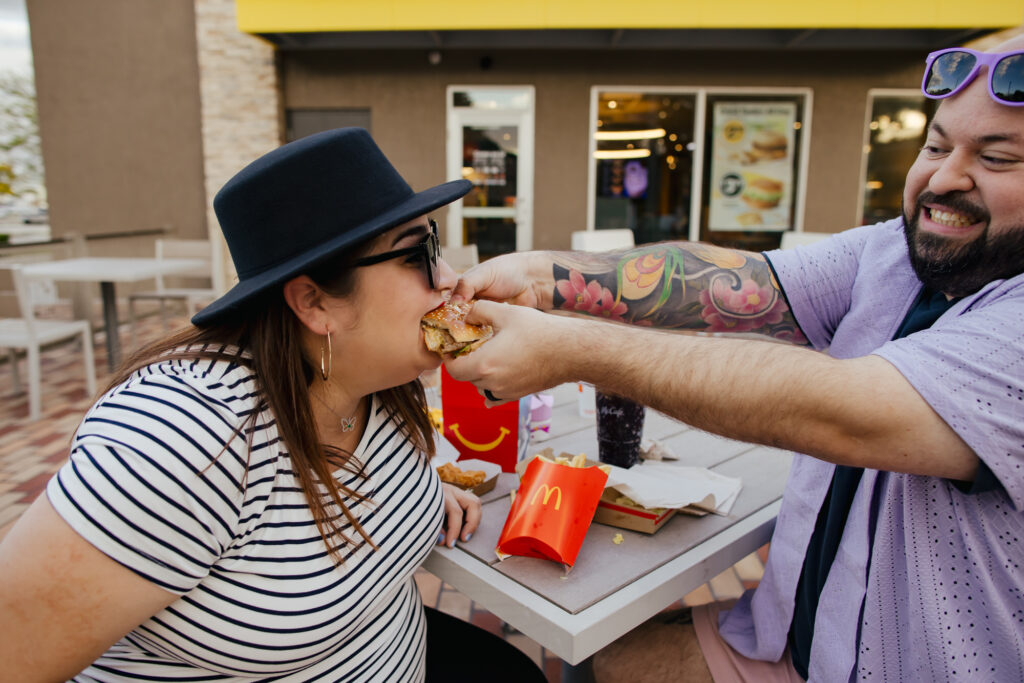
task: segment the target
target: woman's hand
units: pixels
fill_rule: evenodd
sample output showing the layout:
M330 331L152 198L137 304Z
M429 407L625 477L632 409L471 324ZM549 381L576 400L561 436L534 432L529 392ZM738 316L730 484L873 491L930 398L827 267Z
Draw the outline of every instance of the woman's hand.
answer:
M480 500L475 494L444 482L443 486L446 519L444 528L439 536L438 543L450 547L454 547L456 540L468 541L479 525L482 513Z

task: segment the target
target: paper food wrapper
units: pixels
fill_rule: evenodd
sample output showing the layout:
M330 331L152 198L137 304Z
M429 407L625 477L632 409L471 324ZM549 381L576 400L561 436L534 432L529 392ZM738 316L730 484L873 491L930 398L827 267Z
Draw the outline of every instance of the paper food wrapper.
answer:
M596 466L575 468L534 458L522 467L521 482L495 549L500 559L513 555L542 558L564 564L568 570L574 564L606 484L608 475Z
M705 468L671 465L653 461L645 461L629 469L612 466L607 485L646 508L675 508L687 512L708 512L724 515L729 513L742 488L741 480L717 474Z

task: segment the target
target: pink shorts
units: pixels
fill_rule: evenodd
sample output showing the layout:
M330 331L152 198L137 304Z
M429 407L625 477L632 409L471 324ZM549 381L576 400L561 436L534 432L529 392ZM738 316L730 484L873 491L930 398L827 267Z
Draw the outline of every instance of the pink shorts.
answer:
M724 602L696 606L691 609L693 623L700 648L715 683L804 683L804 679L794 669L788 647L784 652L779 662L772 662L749 659L735 651L721 637L718 628L718 616L719 612L732 606L733 602Z

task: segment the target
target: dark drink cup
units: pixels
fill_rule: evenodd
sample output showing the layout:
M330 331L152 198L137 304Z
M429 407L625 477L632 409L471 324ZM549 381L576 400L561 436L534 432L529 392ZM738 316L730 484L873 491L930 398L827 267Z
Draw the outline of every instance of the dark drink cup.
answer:
M599 389L595 395L595 399L599 453L599 461L624 468L632 467L640 461L640 450L644 419L644 406L627 398L603 393Z

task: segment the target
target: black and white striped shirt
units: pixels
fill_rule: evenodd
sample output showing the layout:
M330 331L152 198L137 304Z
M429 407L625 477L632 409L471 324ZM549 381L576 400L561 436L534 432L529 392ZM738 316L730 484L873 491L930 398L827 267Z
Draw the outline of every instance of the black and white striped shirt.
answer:
M424 677L425 620L413 573L430 551L441 527L443 500L439 479L418 451L408 443L376 398L356 456L365 466L365 480L340 472L338 478L373 501L349 506L378 547L345 548L341 567L333 566L268 410L257 418L251 449L232 432L258 405L254 377L249 369L226 361L165 361L145 368L97 401L76 433L69 461L48 484L47 493L54 508L77 532L111 558L181 598L125 636L74 680L80 681L147 680L176 681L418 681Z

